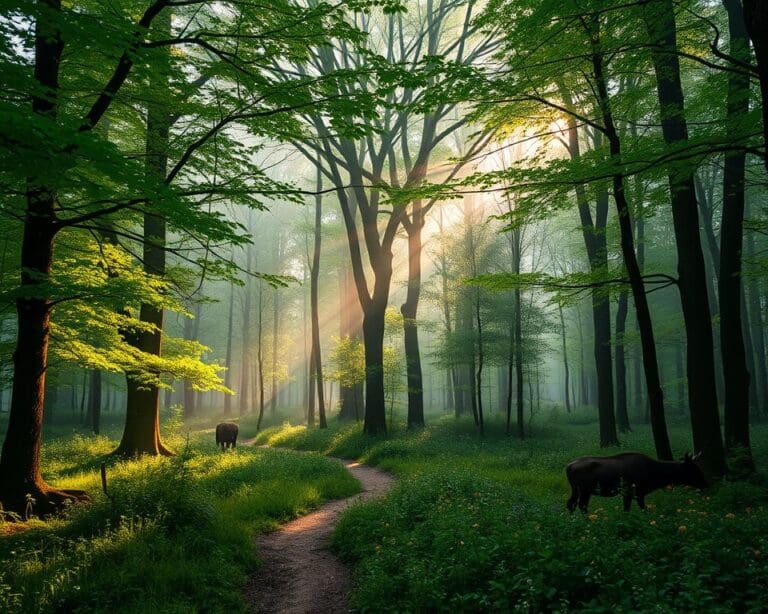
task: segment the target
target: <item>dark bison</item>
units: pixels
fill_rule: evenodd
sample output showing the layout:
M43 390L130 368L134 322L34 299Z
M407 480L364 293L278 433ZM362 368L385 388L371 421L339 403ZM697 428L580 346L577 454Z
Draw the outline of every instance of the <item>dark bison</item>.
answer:
M582 457L574 460L567 465L566 474L572 490L567 506L569 511L573 512L577 505L585 513L592 495L608 497L621 493L623 497L624 510L629 511L634 496L640 509L645 509L645 496L652 491L672 485L685 485L700 489L704 488L709 484L697 462L700 453L693 457L688 454L680 461L657 461L643 454L630 452L604 457Z
M222 450L230 447L235 448L239 429L237 424L230 422L224 422L217 425L216 430L216 444L221 446Z

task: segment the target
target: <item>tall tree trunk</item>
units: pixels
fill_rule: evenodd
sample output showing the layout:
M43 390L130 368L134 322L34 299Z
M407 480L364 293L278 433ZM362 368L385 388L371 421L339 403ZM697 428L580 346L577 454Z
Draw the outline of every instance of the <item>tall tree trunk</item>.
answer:
M417 322L417 310L420 297L421 285L422 232L424 225L424 220L421 208L421 200L413 203L412 221L406 225L408 244L408 276L406 301L400 306L403 317L405 357L406 361L408 395L408 407L407 424L409 429L423 427L425 423L424 418L423 385Z
M579 389L579 403L582 407L586 407L589 403L587 392L588 385L587 382L586 363L584 353L585 344L584 339L584 325L580 306L578 309L578 325L579 347L580 356L579 360L580 366Z
M723 398L725 388L722 359L722 348L719 341L721 332L719 327L720 315L716 283L720 277L720 248L718 244L713 222L714 214L714 207L709 198L704 185L696 174L694 179L701 218L703 233L707 249L705 253L709 257L705 259L707 290L714 333L714 353L716 377L716 388L719 400Z
M745 25L753 44L757 62L761 95L764 138L764 163L768 171L768 3L764 0L743 0L743 10Z
M598 389L597 394L600 437L600 446L605 447L618 445L614 407L613 374L611 348L610 302L601 289L595 288L592 292L592 307L594 331L594 350ZM595 218L593 219L584 186L578 185L575 191L585 245L592 273L599 273L607 270L607 246L605 233L609 203L607 190L600 190L596 200ZM581 156L578 131L575 118L571 116L568 120L568 147L571 158L575 160Z
M685 415L685 380L684 357L684 347L682 339L676 344L675 359L677 386L677 399L678 411L680 415Z
M279 290L276 286L273 290L273 324L272 328L271 381L270 413L276 414L278 399L278 384L277 363L278 345L280 329L280 300L281 296ZM282 237L278 231L277 238L277 245L276 249L277 257L277 265L276 269L278 272L282 262Z
M239 412L241 416L248 414L248 393L250 382L250 331L252 287L252 279L248 277L245 282L245 295L243 304L242 321L242 335L241 333L242 344L240 390L238 391L239 397ZM246 273L250 276L252 269L252 243L246 249ZM259 306L259 321L261 321L261 303ZM260 282L260 297L262 291ZM261 333L261 327L259 327L259 333ZM259 343L259 349L261 349L261 343Z
M743 223L745 203L745 168L746 154L741 151L725 153L723 180L723 201L721 231L719 293L721 343L725 384L725 444L729 453L737 453L740 460L745 464L744 469L750 471L754 470L751 454L749 423L749 388L750 380L743 334L744 326L742 319L742 276ZM749 79L747 75L731 71L728 77L727 112L727 130L731 140L739 139L738 124L749 109ZM749 44L739 0L722 0L728 14L730 42L730 55L743 61L749 61Z
M374 297L370 304L364 309L363 328L363 337L365 352L366 375L364 432L370 435L386 433L386 411L384 385L383 360L383 344L385 324L386 300L380 295ZM386 276L387 291L391 274L391 258L389 264L389 274L381 270L376 276L377 284L383 284Z
M326 413L324 395L324 385L320 341L319 318L319 275L322 240L322 186L321 159L317 161L317 194L315 200L314 241L312 264L310 272L311 276L311 310L312 344L311 359L313 363L312 374L317 391L319 428L327 428Z
M613 190L619 221L622 255L631 286L643 351L643 362L649 398L649 409L654 441L658 458L664 460L672 460L672 453L665 420L663 398L658 368L658 363L652 322L643 280L634 247L634 237L629 205L626 196L623 173L613 172ZM599 32L593 28L590 32L593 44L592 62L599 102L603 118L603 122L613 164L621 169L622 159L621 142L614 123L607 81L604 71L604 59L600 49ZM624 399L624 413L626 417L626 399ZM626 313L626 297L624 309Z
M102 402L102 374L100 370L96 369L92 371L91 384L89 389L88 408L88 412L90 419L90 425L93 433L97 435L100 434L100 429Z
M263 336L263 281L259 279L258 312L257 347L257 358L259 379L258 383L259 389L259 411L257 423L257 431L261 429L262 422L264 417L265 401L264 378Z
M571 413L571 404L569 391L570 375L567 351L567 339L565 322L563 312L562 305L558 303L558 310L561 327L562 346L564 373L564 401L567 413Z
M757 390L755 379L756 368L755 363L755 356L751 330L749 325L750 321L750 317L747 302L746 293L743 281L742 282L741 309L742 335L743 334L747 372L749 376L749 389L748 393L750 413L756 412L759 405Z
M190 419L196 415L196 398L195 391L191 382L187 379L182 380L183 398L183 413L184 419ZM195 341L195 321L191 318L186 318L184 324L184 339L188 341Z
M113 454L128 457L144 454L155 455L168 455L173 454L162 443L159 429L160 391L157 385L143 382L133 374L126 372L127 401L125 425L121 442ZM169 140L172 121L169 111L164 104L151 102L148 106L147 115L145 173L149 181L164 182L167 176ZM143 217L143 264L145 273L159 277L165 276L166 262L166 222L164 218L151 212L151 202ZM139 331L126 337L138 350L154 356L161 356L164 310L154 305L142 304L140 308L140 320L151 326L153 330ZM167 50L162 59L160 82L153 84L159 88L168 87L167 78L171 53ZM166 10L158 20L158 32L171 35L171 12Z
M616 381L617 405L617 425L620 433L626 433L631 431L628 413L627 396L626 359L625 361L625 345L624 341L626 328L626 321L628 310L628 293L624 288L619 295L618 306L616 316L616 340L615 359Z
M522 325L522 291L518 286L514 291L514 331L515 363L516 411L517 433L520 439L525 439L524 400L524 387ZM520 228L514 228L512 240L513 271L516 275L520 275L522 256L522 238Z
M725 471L724 453L716 395L712 326L707 293L706 275L700 237L700 229L692 166L670 170L669 184L678 261L678 281L687 338L687 367L692 430L695 450L703 453L703 466L710 475L722 475ZM672 0L649 0L643 14L652 45L652 53L660 110L663 137L668 146L678 146L688 141L688 134L677 47L674 5Z
M438 208L438 224L440 245L440 249L438 257L438 265L440 277L441 289L441 304L444 320L445 331L447 336L452 335L452 314L451 303L449 299L448 286L448 260L445 248L445 239L443 213L443 208ZM450 367L447 372L447 395L450 408L454 410L456 417L459 417L463 412L463 406L460 395L459 388L458 373L456 367Z
M4 510L26 514L27 494L35 499L35 512L45 514L54 511L66 500L74 499L83 494L55 490L46 484L40 473L40 439L42 427L47 356L50 333L51 302L39 295L38 288L45 285L50 277L56 229L55 214L57 195L53 187L45 185L34 177L27 180L26 204L21 251L21 291L16 301L17 315L17 344L13 357L14 373L9 420L0 460L0 501ZM32 111L52 124L56 121L60 61L64 45L59 28L61 20L61 0L48 0L40 3L40 12L35 24L35 56L34 77L44 95L33 95Z
M341 266L339 270L340 304L340 336L360 340L362 324L362 311L355 292L354 283L351 270L348 266ZM340 406L339 419L359 421L363 413L363 401L364 383L351 386L340 385Z
M763 335L764 328L758 281L757 277L751 273L746 280L747 301L749 305L750 325L753 340L755 356L755 370L753 378L758 392L758 410L765 415L768 406L768 370L766 364L766 348ZM746 251L748 259L753 260L756 254L753 232L746 232Z
M478 425L480 436L484 437L484 418L482 388L482 380L485 357L483 338L483 330L481 314L481 295L479 286L472 289L473 297L473 312L474 320L477 336L477 361L476 368L473 374L475 385L477 425ZM474 240L474 228L470 225L469 232L469 248L472 265L472 276L476 278L479 274L476 257L477 247Z
M232 362L233 340L234 308L234 283L230 283L230 292L228 312L227 337L226 353L225 360L226 367L224 384L226 388L232 389ZM229 393L224 393L224 417L230 417L232 413L232 395Z

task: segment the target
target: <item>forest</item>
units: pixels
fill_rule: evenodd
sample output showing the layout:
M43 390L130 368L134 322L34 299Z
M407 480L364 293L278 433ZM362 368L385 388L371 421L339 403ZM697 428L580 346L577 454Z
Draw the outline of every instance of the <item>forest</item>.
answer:
M768 578L768 4L761 0L0 0L0 612L434 612L764 612ZM610 484L594 476L621 463L623 474Z

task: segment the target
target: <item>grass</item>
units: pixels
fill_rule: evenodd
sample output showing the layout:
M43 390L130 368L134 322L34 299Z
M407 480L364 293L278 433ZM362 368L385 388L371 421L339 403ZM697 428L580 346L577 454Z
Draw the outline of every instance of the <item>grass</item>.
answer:
M242 611L246 608L240 593L247 574L259 566L253 538L258 533L320 505L326 499L346 496L359 490L359 483L339 464L316 454L300 455L289 451L246 447L224 453L216 450L210 433L192 433L187 439L176 432L166 432L166 439L180 454L173 459L144 459L126 462L108 461L108 497L101 493L98 465L117 444L113 437L47 436L42 452L45 479L59 487L86 489L95 499L90 505L72 507L63 518L47 522L32 520L23 532L12 524L0 525L0 589L0 612L195 612Z
M595 443L597 428L582 414L571 416L553 415L537 424L533 439L525 441L504 437L502 423L491 423L485 440L478 439L470 422L444 418L433 421L425 430L409 433L400 424L386 437L370 440L361 434L359 425L337 425L325 432L287 425L271 429L258 436L258 442L361 458L403 478L387 498L354 506L342 519L333 538L338 553L356 566L353 604L362 611L674 612L762 612L768 582L768 487L760 475L750 482L721 483L704 494L684 489L652 493L648 512L622 513L620 499L593 499L588 517L563 510L569 492L563 470L567 461L576 456L600 452ZM624 448L653 453L649 430L642 426L622 438ZM761 425L753 430L755 456L759 467L768 467L768 429ZM670 425L674 449L681 455L689 447L690 433L683 422Z

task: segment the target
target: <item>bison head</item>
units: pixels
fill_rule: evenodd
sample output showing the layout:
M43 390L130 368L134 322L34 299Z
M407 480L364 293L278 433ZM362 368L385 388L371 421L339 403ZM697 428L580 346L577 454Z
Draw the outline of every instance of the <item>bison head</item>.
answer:
M697 489L704 489L708 487L709 483L698 462L703 453L699 452L692 457L690 453L686 453L681 463L686 484Z

